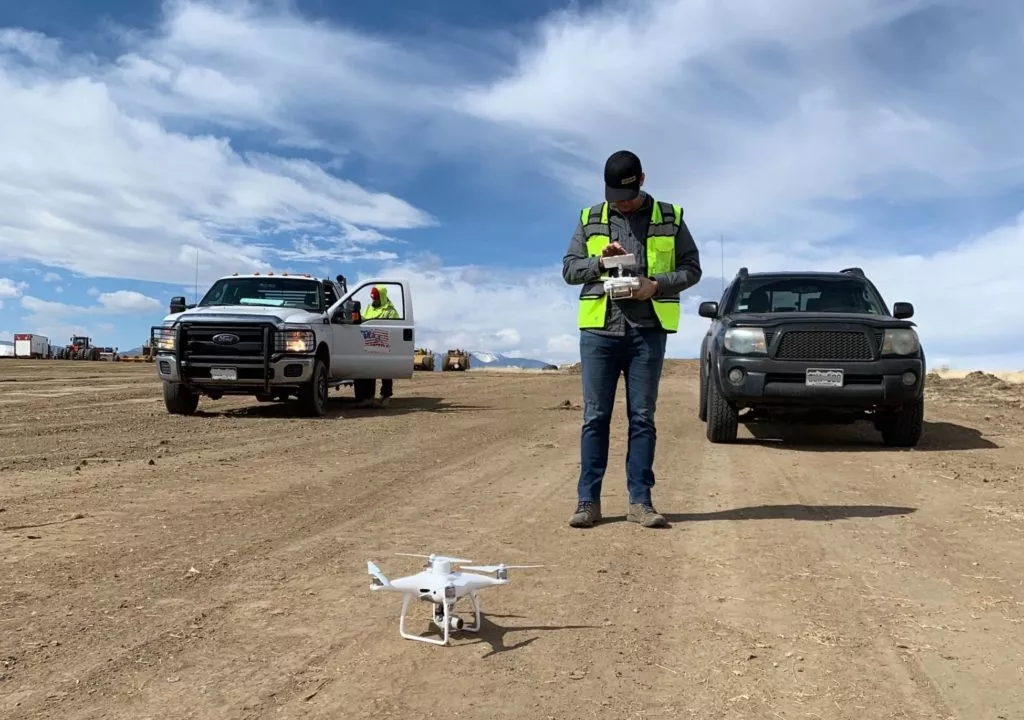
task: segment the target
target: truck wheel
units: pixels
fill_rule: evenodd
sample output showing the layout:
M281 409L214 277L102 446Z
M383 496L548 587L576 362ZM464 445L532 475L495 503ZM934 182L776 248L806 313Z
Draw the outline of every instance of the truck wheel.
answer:
M908 403L897 411L881 418L878 425L884 444L891 447L915 447L918 443L923 432L924 400L922 397Z
M177 383L164 382L163 387L164 401L167 412L171 414L180 415L191 415L195 413L197 409L199 400L199 395L190 390L185 384Z
M698 417L702 422L706 422L707 418L707 377L705 371L705 364L702 358L700 366L700 376Z
M722 396L714 379L709 376L705 381L706 393L706 438L713 443L730 443L736 440L738 429L738 410L729 404L727 400Z
M327 380L327 369L323 359L318 357L315 361L311 381L300 389L298 398L301 409L303 415L313 417L323 417L326 413L329 388Z

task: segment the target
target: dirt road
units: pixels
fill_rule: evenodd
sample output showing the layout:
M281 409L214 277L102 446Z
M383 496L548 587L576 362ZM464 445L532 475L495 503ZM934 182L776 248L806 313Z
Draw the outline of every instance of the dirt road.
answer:
M604 509L613 520L586 532L568 528L578 468L579 378L571 374L423 373L398 384L390 410L355 410L344 392L327 420L295 419L280 408L247 400L203 402L206 413L189 419L166 416L151 365L0 360L0 718L505 718L857 718L954 718L988 720L1024 718L1024 408L1024 388L977 377L931 384L923 444L915 451L886 450L868 429L821 430L780 441L744 432L736 446L709 445L696 415L696 375L690 365L674 362L665 377L659 409L656 503L673 527L649 531L624 521L624 413L617 415ZM454 553L481 563L553 564L513 575L511 585L481 595L488 621L479 637L461 636L448 649L407 641L397 635L399 596L370 593L365 561L373 558L392 577L417 571L420 562L394 552ZM427 606L419 606L413 628L427 630Z

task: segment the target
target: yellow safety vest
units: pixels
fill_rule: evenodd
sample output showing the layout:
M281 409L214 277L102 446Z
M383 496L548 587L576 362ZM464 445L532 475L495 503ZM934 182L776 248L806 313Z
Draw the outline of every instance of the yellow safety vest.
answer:
M648 276L675 270L675 239L682 216L681 206L653 200L651 217L646 240L646 259ZM609 204L605 203L582 209L581 218L588 255L592 257L601 255L602 250L611 242L609 219ZM601 282L611 274L606 272L601 275L602 281L585 285L581 292L578 319L579 328L602 328L605 323L608 300ZM669 297L652 298L654 311L662 327L666 332L675 333L678 329L680 315L679 294ZM592 220L591 215L596 216L600 210L599 220Z

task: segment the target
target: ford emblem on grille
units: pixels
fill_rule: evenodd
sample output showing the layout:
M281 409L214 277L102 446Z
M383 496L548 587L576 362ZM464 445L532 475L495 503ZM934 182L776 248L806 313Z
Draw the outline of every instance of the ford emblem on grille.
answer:
M223 333L214 335L212 339L215 343L223 345L228 345L237 343L240 339L237 335L229 333Z

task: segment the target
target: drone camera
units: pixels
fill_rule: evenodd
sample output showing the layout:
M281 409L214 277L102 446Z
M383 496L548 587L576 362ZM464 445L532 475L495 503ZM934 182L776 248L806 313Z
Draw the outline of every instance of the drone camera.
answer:
M459 631L463 629L464 625L464 621L460 617L456 616L450 616L450 626L452 630Z
M499 580L508 580L508 574L507 569L503 568L499 568L496 572L496 578Z

